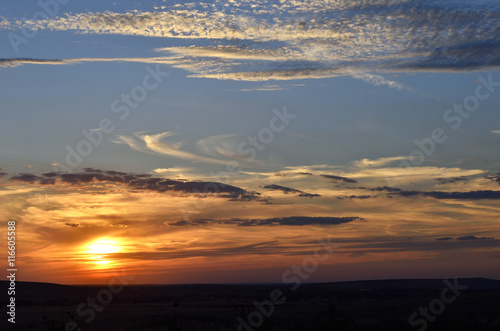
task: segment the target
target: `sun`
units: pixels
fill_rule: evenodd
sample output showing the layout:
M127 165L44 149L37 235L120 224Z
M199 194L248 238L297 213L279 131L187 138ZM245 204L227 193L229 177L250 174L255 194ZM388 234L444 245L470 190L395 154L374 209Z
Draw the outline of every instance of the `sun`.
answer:
M113 266L112 259L108 258L108 254L118 253L123 251L123 247L121 244L120 240L110 238L106 237L102 237L94 240L89 243L85 245L83 250L85 254L91 262L97 265L97 267L103 268Z
M120 248L119 244L116 240L105 238L100 238L88 244L87 249L87 253L92 254L107 254L120 252Z

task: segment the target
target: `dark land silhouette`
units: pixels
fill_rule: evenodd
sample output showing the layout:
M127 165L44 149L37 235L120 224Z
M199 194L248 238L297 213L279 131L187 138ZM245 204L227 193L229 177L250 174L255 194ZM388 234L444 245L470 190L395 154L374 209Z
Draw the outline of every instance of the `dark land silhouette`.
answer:
M466 289L454 289L460 293L454 296L453 289L447 290L445 298L448 302L441 305L443 289L447 287L443 279L397 280L384 280L326 283L302 283L293 291L293 284L203 284L173 285L135 285L123 287L112 294L107 284L102 286L72 286L44 283L16 282L16 324L7 323L8 315L4 314L1 330L79 330L131 330L136 331L161 330L194 331L201 330L259 330L274 331L324 330L421 330L426 322L426 330L500 330L500 281L480 278L457 279L458 284ZM420 307L428 309L431 321L418 314L414 319L414 326L410 325L409 318L413 313L418 313ZM6 293L1 297L3 308L9 302ZM8 282L2 280L1 285L7 292ZM89 305L88 299L96 301L94 306ZM451 284L456 280L448 279Z

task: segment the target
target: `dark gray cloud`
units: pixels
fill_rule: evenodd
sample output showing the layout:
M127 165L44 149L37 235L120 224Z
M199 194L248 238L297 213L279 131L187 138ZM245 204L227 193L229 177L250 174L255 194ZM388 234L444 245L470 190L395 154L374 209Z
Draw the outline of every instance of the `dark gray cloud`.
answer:
M458 240L494 240L494 238L490 237L478 237L471 235L467 236L464 236L456 238Z
M23 173L16 176L11 177L10 179L12 180L26 182L32 184L39 181L43 179L43 178L37 176L32 174L27 173Z
M434 179L440 183L438 184L453 184L461 182L466 182L470 180L463 176L462 177L444 178L436 178Z
M85 167L84 172L71 174L55 172L45 173L40 176L34 174L26 173L11 177L10 180L24 182L32 184L51 185L61 183L73 185L84 184L96 182L111 182L126 185L135 190L147 190L161 192L166 192L171 191L198 194L205 194L214 193L221 197L229 199L231 201L249 201L253 200L266 201L268 200L260 196L260 193L246 190L238 187L217 182L177 180L162 178L154 178L147 174L131 174L115 171L104 171Z
M281 177L288 176L295 176L299 175L304 176L309 176L313 175L312 173L304 172L295 172L293 173L277 173L273 176L283 176Z
M307 197L311 198L315 197L319 197L322 195L311 193L303 192L303 191L288 187L282 186L275 184L269 184L271 185L266 185L262 187L269 190L277 191L281 191L286 194L291 193L297 193L299 197Z
M322 174L321 176L328 179L332 180L332 182L336 182L353 183L357 183L357 181L349 178L338 176L332 175L328 175Z
M490 237L477 237L472 235L468 235L468 236L457 237L456 240L464 241L473 240L493 240L496 238ZM455 239L456 238L450 237L444 237L440 238L436 238L435 240L440 241L447 241Z
M317 197L321 197L321 195L320 194L312 193L305 193L305 192L300 194L297 196L302 197L306 197L310 198Z
M352 195L348 196L340 196L336 198L342 200L347 199L368 199L372 197L371 195L359 195L361 196L355 195Z
M371 191L381 191L394 192L398 192L402 191L401 189L392 187L384 186L380 187L379 187L368 189Z
M418 196L422 196L431 197L437 199L446 199L469 200L477 200L488 199L495 200L500 199L500 191L484 190L479 191L459 192L426 191L400 191L391 194L395 194L406 197Z
M286 194L291 193L302 193L302 191L295 189L275 184L269 184L271 185L266 185L262 187L269 190L277 191L275 190L281 191Z
M492 180L496 182L500 185L500 173L497 174L492 176L485 177Z
M83 168L84 173L85 172L96 173L103 173L103 171L98 169L90 168Z
M500 199L500 191L485 190L475 191L466 191L462 192L454 191L450 192L442 191L410 191L392 187L383 186L381 187L370 188L367 190L378 192L387 192L386 196L390 198L394 196L411 197L431 197L437 199L473 200L488 200L486 199L496 200ZM468 179L461 177L454 178L443 178L440 184L468 181ZM362 189L366 189L364 186ZM355 198L357 196L351 196ZM348 196L343 198L349 198Z
M187 221L174 221L167 223L172 226L202 226L218 224L225 224L241 226L281 226L285 225L290 226L324 225L337 225L352 222L358 220L362 220L362 218L356 217L318 217L296 216L291 217L274 218L264 219L232 219L224 220L202 219Z

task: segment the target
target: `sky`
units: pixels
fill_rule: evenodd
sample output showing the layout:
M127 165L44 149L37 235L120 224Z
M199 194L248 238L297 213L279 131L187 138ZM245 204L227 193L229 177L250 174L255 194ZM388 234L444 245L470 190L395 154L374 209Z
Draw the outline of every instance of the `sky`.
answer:
M105 284L114 272L126 272L137 284L190 283L282 282L285 271L312 259L320 246L327 254L304 281L337 281L371 279L477 277L500 278L500 153L500 121L500 2L492 0L385 0L263 1L257 0L198 2L166 1L98 1L44 0L0 3L0 211L2 246L7 244L7 221L15 220L19 280L73 284Z

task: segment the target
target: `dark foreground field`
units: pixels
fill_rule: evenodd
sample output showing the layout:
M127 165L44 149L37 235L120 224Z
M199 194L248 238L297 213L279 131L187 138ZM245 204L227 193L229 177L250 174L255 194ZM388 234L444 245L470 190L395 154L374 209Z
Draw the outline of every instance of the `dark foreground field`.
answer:
M113 293L108 286L67 286L52 284L16 282L16 324L5 323L9 316L3 313L0 330L96 330L110 331L117 330L187 330L287 330L424 330L425 325L427 330L500 330L500 281L483 279L458 279L458 287L449 288L442 280L396 280L309 284L302 284L293 291L293 284L203 285L175 285L112 287ZM2 304L6 308L8 282L2 282ZM410 325L409 318L412 314L414 326ZM450 279L450 285L456 280Z

